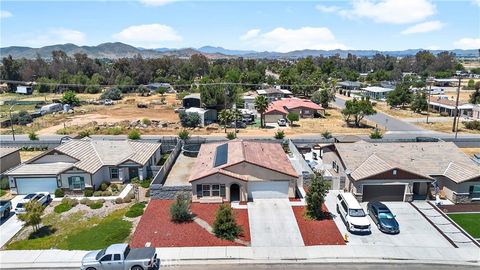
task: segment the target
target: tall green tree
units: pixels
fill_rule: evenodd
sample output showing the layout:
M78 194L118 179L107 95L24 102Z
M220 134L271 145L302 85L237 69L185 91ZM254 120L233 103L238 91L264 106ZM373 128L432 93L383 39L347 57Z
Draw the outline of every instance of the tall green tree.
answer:
M72 106L75 106L80 105L80 101L78 97L76 95L74 91L68 90L63 93L62 102L63 103L68 104Z
M25 222L25 225L31 226L33 228L34 232L38 231L42 218L41 217L43 213L44 209L44 207L36 201L31 201L25 204L25 208L26 212L23 214L18 214L17 216L20 220Z
M264 114L269 106L267 98L264 96L257 96L254 101L254 106L258 113L259 112L261 116L261 127L265 127Z
M405 83L401 83L396 86L396 88L387 95L387 102L391 107L395 107L400 106L404 109L405 105L411 103L413 96L409 88L409 84Z
M421 111L426 111L428 108L428 104L426 96L426 94L424 93L417 92L414 97L412 103L411 102L410 107L414 112L419 113L423 112Z
M287 116L287 118L290 122L293 127L294 123L294 122L299 121L299 114L295 112L289 112Z
M311 100L315 103L319 104L324 108L328 108L329 104L328 106L329 102L330 102L335 100L335 96L334 92L328 89L322 89L317 91L312 95L312 99Z
M327 195L329 188L329 184L325 181L320 173L316 173L310 183L306 196L306 204L307 202L306 210L306 214L309 218L317 220L322 219L328 217L328 212L323 211L322 205L324 204L325 200L325 196Z
M345 107L342 111L342 115L343 115L346 122L349 123L353 119L355 127L359 127L361 121L365 116L372 115L376 114L376 110L374 109L372 104L369 99L364 99L358 100L355 98L352 100L347 100L345 103Z
M233 118L233 116L230 110L226 109L228 110L223 109L225 110L221 110L219 114L218 113L218 118L220 122L220 123L224 125L225 133L227 132L227 124L231 122Z
M475 104L480 104L480 82L477 82L474 87L475 89L475 90L470 96L469 102Z
M234 240L244 232L241 226L237 224L235 217L231 208L229 204L221 204L217 210L215 220L213 226L213 231L215 235L219 238L232 241Z
M13 59L11 55L7 56L9 57L4 57L2 60L2 65L0 68L0 73L1 79L8 80L12 80L16 81L21 79L21 76L19 71L21 66L19 61ZM9 91L13 93L16 89L16 85L11 83L7 83Z

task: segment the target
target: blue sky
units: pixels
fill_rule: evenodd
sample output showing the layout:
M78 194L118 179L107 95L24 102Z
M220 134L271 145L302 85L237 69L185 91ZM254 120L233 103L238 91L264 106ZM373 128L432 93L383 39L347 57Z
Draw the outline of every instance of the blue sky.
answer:
M104 42L120 41L137 47L154 48L167 47L171 48L200 47L205 45L220 46L231 49L263 50L284 52L299 49L363 49L396 50L415 48L438 49L451 49L455 48L470 49L480 48L480 0L450 1L408 0L306 1L301 2L277 1L208 1L135 0L129 1L1 1L0 46L24 46L37 47L62 43L74 43L78 45L97 45Z

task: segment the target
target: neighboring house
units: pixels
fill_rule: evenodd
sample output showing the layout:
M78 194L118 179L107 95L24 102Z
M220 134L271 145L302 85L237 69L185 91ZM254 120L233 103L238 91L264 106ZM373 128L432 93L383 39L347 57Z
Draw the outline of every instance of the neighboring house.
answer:
M289 112L293 112L298 113L301 118L313 118L316 112L322 113L324 112L324 108L310 100L305 99L293 98L287 98L275 101L270 104L265 113L265 123L274 123L281 119L286 119Z
M17 86L16 91L16 93L20 94L31 95L33 92L33 87L31 86Z
M0 148L0 174L2 174L6 171L14 167L18 166L21 162L19 151L19 148L1 147Z
M431 110L434 110L440 113L446 113L451 117L455 116L455 111L456 101L447 99L439 98L435 99L431 98L430 102L428 103ZM459 102L458 105L459 115L463 117L472 117L473 115L473 111L474 105L472 104L463 102Z
M334 138L334 142L337 143L352 143L357 142L362 140L362 138L358 136L354 135L344 135L342 136L335 136Z
M480 166L463 153L451 142L398 143L370 143L363 141L353 143L337 143L322 147L320 153L324 166L332 176L345 180L345 190L353 193L359 201L410 201L414 199L425 199L430 190L435 191L432 187L433 183L438 184L440 192L455 203L462 203L480 200Z
M200 94L198 93L193 93L195 94L191 94L184 97L182 101L183 107L187 109L193 107L199 108L201 107L201 103Z
M473 104L472 113L472 118L478 120L480 120L480 104L475 104L474 106Z
M244 108L250 110L255 110L255 105L254 105L256 96L251 95L245 95L244 97L243 95L244 104Z
M356 90L360 89L361 84L360 83L360 82L347 81L344 81L337 83L338 84L336 85L345 90Z
M87 187L97 190L103 182L125 182L136 177L142 180L147 178L151 172L151 166L157 164L161 157L160 143L153 143L125 140L120 141L96 140L86 138L79 140L71 140L28 161L4 173L8 176L11 190L17 194L25 194L43 191L53 193L58 187L68 191L81 191Z
M272 87L265 89L261 89L256 91L258 95L265 96L268 100L270 102L283 98L290 97L292 94L292 92L288 90L284 89L280 89L279 87Z
M279 143L267 142L257 142L236 140L226 142L202 144L197 160L191 171L189 181L192 185L192 200L196 202L227 201L246 201L250 199L269 198L294 198L296 193L298 176L282 147Z
M189 114L192 113L198 113L200 117L200 126L204 127L205 126L210 124L216 121L217 119L217 111L212 109L206 109L194 107L191 107L187 109L186 108L185 113Z
M363 90L365 96L371 97L370 98L370 99L379 100L385 100L389 92L393 91L395 89L391 88L387 88L375 86L368 86L370 87L365 87L360 89Z
M445 87L457 87L459 82L459 80L458 79L450 78L441 78L439 79L435 79L433 80L433 84L434 86Z

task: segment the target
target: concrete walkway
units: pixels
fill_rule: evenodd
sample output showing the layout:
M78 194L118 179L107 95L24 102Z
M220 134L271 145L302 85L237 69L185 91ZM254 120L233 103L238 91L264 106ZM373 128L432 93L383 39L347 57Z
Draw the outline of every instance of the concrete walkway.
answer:
M472 249L409 247L395 247L373 246L366 248L362 246L334 246L287 247L238 247L234 246L224 247L207 247L157 248L157 254L161 261L161 267L182 265L235 264L280 263L284 264L293 263L319 263L348 262L353 263L402 261L402 263L434 263L441 264L476 265L480 266L479 248ZM0 251L0 269L28 269L32 268L57 269L63 269L73 267L79 267L82 258L88 251L42 250L20 250L15 251Z
M428 202L424 201L414 201L412 204L416 206L418 210L422 213L447 237L452 241L460 248L478 248L469 237L468 237L459 229L453 224L451 220L447 218L432 207ZM479 258L480 256L480 250L479 252Z
M12 206L12 211L11 211L8 219L2 219L0 225L0 247L2 247L23 228L24 222L20 221L17 217L14 211L14 210L16 206L25 196L26 195L17 195L11 200Z
M253 203L248 203L248 213L252 247L296 247L305 246L294 214L288 199L255 199Z

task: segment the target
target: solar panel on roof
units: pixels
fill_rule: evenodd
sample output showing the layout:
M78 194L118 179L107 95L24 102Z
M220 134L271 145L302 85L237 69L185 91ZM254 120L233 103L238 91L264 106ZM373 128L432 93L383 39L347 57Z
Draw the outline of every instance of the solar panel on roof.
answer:
M226 143L216 147L216 150L214 162L214 167L217 167L223 165L227 163L228 155L228 144Z

